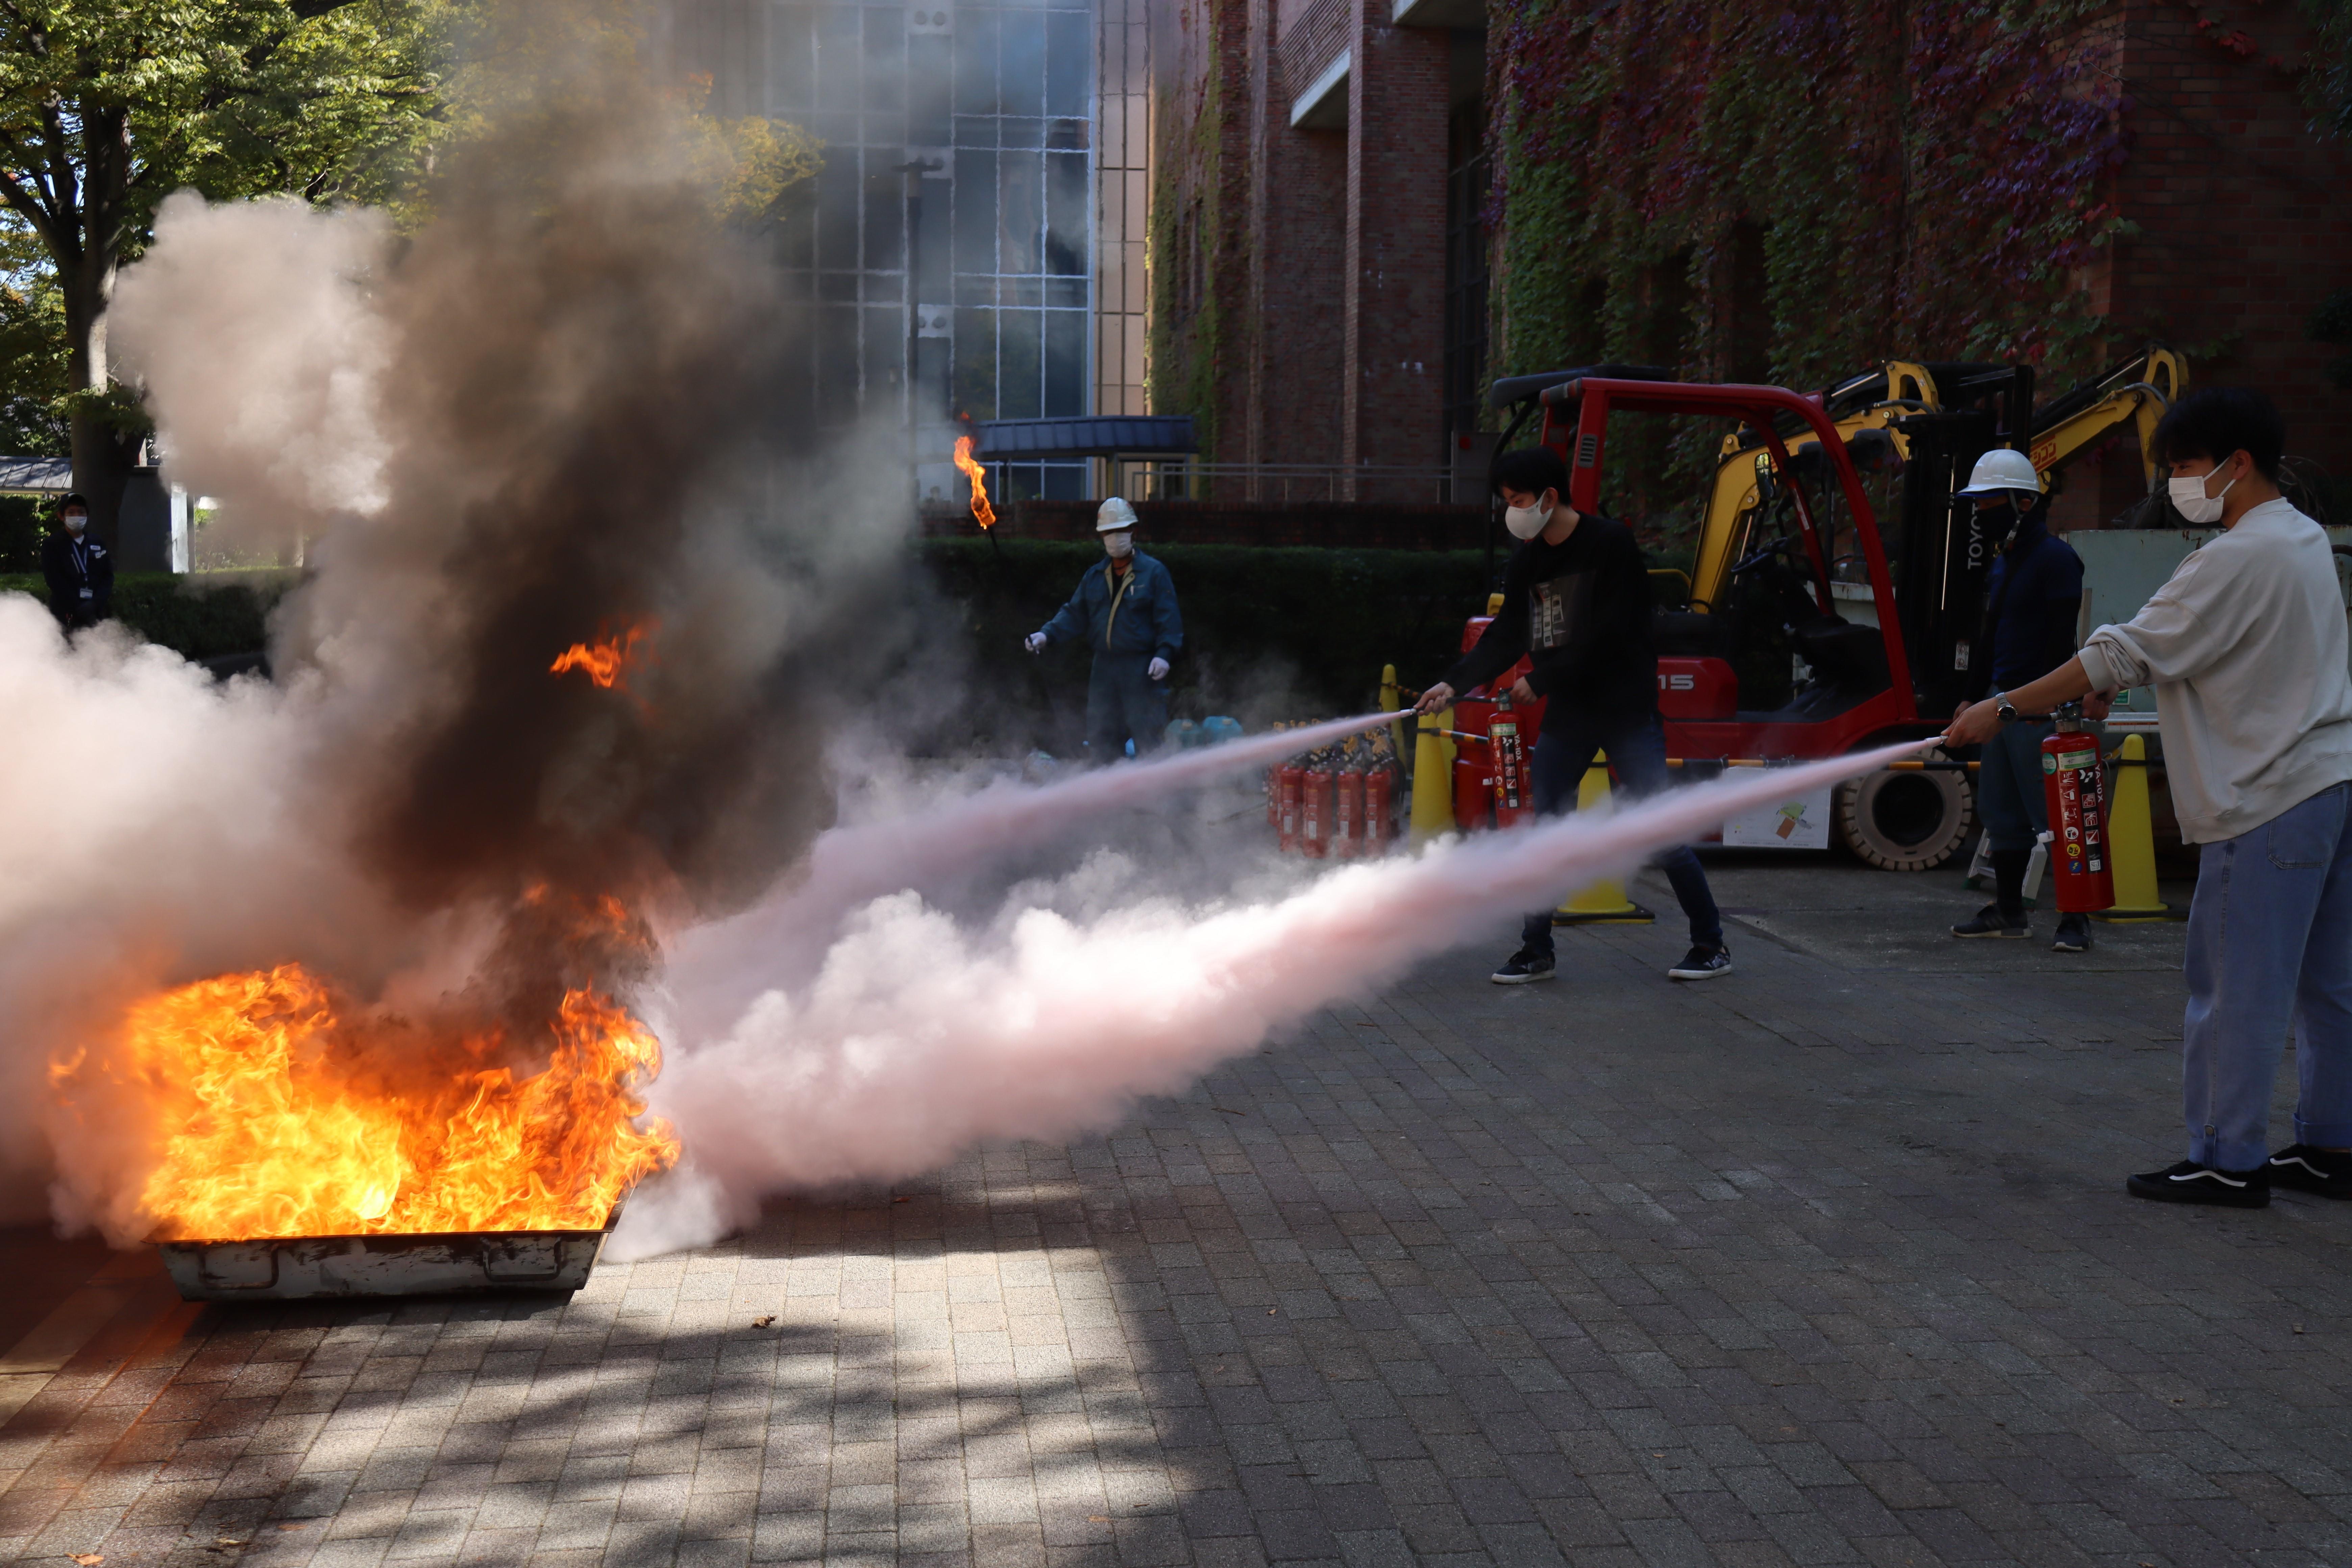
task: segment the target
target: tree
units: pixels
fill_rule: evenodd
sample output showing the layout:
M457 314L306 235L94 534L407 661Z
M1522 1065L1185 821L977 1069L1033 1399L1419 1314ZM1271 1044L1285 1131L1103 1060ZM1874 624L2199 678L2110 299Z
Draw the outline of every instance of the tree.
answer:
M147 426L132 394L110 383L104 320L117 272L145 246L155 205L174 190L190 186L216 200L290 192L314 201L381 199L404 186L438 126L442 45L459 0L0 0L0 199L30 233L53 275L65 358L65 403L76 487L89 497L95 530L111 539L122 489Z

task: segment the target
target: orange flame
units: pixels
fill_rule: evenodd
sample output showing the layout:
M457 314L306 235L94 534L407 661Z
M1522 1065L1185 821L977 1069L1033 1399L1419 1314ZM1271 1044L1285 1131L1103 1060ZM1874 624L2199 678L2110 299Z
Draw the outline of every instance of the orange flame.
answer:
M973 458L974 439L970 435L957 437L954 452L954 465L970 479L971 510L983 530L992 529L997 518L988 496L983 466Z
M599 1227L635 1181L674 1164L680 1147L665 1122L636 1123L646 1108L638 1089L659 1071L658 1043L631 1014L593 991L570 991L549 1026L553 1046L544 1069L523 1076L489 1059L511 1053L500 1035L426 1038L396 1019L345 1025L326 988L296 964L196 982L133 1005L110 1076L139 1093L155 1118L157 1163L142 1189L142 1204L163 1238L241 1239L293 1236ZM51 1075L68 1091L85 1064L61 1061Z
M612 689L619 680L626 665L635 658L639 641L647 634L644 626L631 626L622 637L601 636L593 644L574 643L550 666L550 673L560 675L577 668L585 671L597 688Z

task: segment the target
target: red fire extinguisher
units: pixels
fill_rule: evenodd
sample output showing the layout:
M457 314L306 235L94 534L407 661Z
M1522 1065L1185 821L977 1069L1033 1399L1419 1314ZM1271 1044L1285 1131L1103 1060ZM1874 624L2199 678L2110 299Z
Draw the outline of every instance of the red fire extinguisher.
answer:
M2083 727L2079 704L2070 702L2059 708L2055 731L2041 743L2052 845L2049 864L2058 910L2063 913L2085 913L2112 908L2115 899L2103 766L2096 736Z
M1363 825L1366 794L1366 775L1360 769L1350 769L1338 774L1336 782L1336 831L1333 841L1333 851L1340 858L1354 858L1362 854L1364 846Z
M1496 826L1506 829L1529 821L1534 815L1518 721L1507 691L1499 693L1488 730Z
M1369 856L1384 852L1392 837L1392 769L1383 765L1366 774L1364 809L1365 851Z
M1280 816L1277 845L1283 853L1296 852L1299 845L1305 771L1297 763L1292 762L1280 767L1276 773Z
M1334 775L1325 768L1306 770L1302 783L1302 804L1299 847L1307 858L1323 858L1329 853L1331 835L1335 825Z

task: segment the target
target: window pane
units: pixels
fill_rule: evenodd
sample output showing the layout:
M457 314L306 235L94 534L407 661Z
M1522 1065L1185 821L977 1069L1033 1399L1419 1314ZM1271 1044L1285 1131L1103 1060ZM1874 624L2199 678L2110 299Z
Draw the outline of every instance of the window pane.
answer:
M1042 311L1024 310L999 310L999 358L998 418L1031 418L1042 416L1040 404Z
M952 412L978 420L1000 417L996 395L995 310L960 309L955 311L954 376L951 391Z
M1082 310L1051 310L1045 312L1045 416L1080 416L1087 412L1085 365L1087 317Z
M904 264L899 248L903 217L905 180L901 174L889 172L868 173L866 183L865 267L869 269L898 269ZM887 153L876 157L873 163L880 170L887 169Z
M1006 153L1000 154L1000 269L1005 273L1034 274L1041 271L1040 243L1043 215L1043 183L1042 154Z
M1045 16L1032 12L1007 12L1003 16L1003 49L1000 111L1009 115L1042 117L1045 112Z
M831 148L817 176L819 205L818 226L818 252L820 268L855 270L859 266L857 228L860 200L856 151L853 148Z
M956 14L956 72L955 108L960 114L992 114L998 111L996 76L997 28L993 13L964 9Z
M869 410L896 410L906 349L906 318L900 309L870 307L865 310L865 404Z
M996 153L959 151L955 156L955 269L960 272L990 274L996 271L997 231Z
M1081 153L1049 153L1048 160L1050 180L1045 271L1061 276L1080 276L1086 269L1089 184L1087 157Z
M905 32L902 10L876 8L864 12L866 56L865 84L866 108L870 111L892 111L903 107Z
M803 112L813 106L813 80L814 16L808 9L799 6L777 6L772 13L770 27L770 99L776 111L785 113Z
M1046 16L1048 58L1046 115L1083 117L1088 114L1092 56L1090 18L1083 12L1060 12Z
M919 146L945 146L950 142L950 109L952 53L949 38L937 35L919 35L908 39L909 142Z
M818 104L822 109L855 110L858 106L862 31L858 11L849 8L833 8L820 14L816 89Z
M857 311L856 308L824 307L819 309L818 375L818 418L824 423L843 423L854 416L858 401Z

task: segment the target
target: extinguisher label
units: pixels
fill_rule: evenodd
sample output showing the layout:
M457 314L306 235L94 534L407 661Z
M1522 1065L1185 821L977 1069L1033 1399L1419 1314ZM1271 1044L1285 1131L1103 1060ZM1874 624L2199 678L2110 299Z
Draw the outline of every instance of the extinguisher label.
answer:
M2069 770L2087 769L2095 764L2098 756L2095 750L2085 750L2058 753L2056 758L2057 765Z

